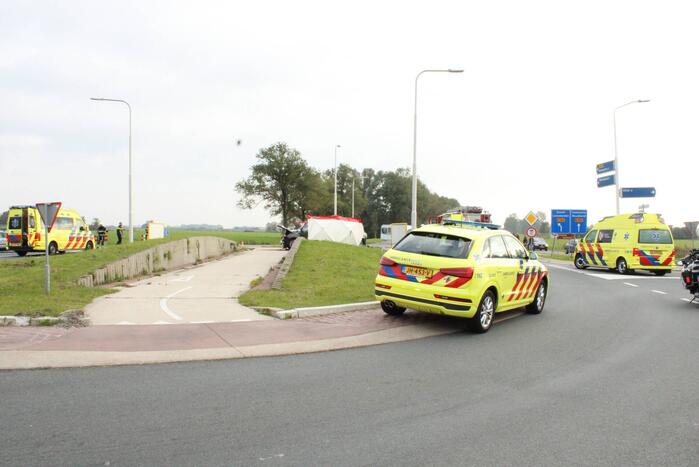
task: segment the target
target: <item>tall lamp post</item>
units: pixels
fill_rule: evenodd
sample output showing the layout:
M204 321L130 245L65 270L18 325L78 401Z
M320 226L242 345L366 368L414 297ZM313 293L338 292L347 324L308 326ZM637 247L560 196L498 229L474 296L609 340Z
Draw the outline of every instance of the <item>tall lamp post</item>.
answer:
M616 208L616 214L619 215L620 213L620 194L619 169L619 164L617 150L617 142L616 119L616 112L620 109L629 105L637 103L646 103L651 101L648 99L645 100L639 99L638 100L634 100L615 108L613 114L614 147L614 151L615 157L614 161L615 175Z
M413 152L413 167L412 190L412 199L411 224L413 229L417 227L417 174L416 170L417 166L416 161L417 122L417 108L418 86L418 78L424 73L434 72L457 73L462 73L463 69L427 69L429 70L424 70L418 73L415 79L415 93L414 104L415 108L414 113L414 129Z
M129 168L129 216L128 220L129 224L129 242L133 244L134 237L133 224L132 220L133 216L133 206L132 201L133 197L132 180L132 152L131 148L132 134L132 112L130 104L127 101L118 99L98 98L90 98L91 100L98 101L120 102L126 105L129 111L129 160L128 164Z
M334 215L337 216L337 151L341 146L336 144L334 152L334 187L335 185L334 192Z

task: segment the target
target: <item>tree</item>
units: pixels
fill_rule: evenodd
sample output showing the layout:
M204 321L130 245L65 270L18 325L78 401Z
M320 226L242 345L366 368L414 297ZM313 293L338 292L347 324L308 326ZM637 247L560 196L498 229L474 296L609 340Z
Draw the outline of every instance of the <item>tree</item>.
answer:
M278 142L266 148L261 149L256 156L258 163L253 165L251 174L248 178L238 182L234 187L242 196L238 204L241 208L251 209L262 203L274 215L281 215L282 224L287 225L292 216L300 209L307 195L304 191L309 189L309 182L306 178L313 178L314 170L310 168L299 152L295 149L288 147L286 143Z

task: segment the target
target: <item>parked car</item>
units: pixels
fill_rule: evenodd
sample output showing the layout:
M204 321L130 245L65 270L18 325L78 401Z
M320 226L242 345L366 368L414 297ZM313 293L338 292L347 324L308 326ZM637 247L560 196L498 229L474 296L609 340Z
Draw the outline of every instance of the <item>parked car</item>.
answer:
M4 251L7 250L7 240L6 235L4 231L0 230L0 251Z
M577 240L573 239L570 239L566 244L564 250L565 250L565 254L573 254L575 251L577 244Z
M548 244L540 237L536 237L532 239L531 246L531 251L538 251L536 250L547 251L548 249Z

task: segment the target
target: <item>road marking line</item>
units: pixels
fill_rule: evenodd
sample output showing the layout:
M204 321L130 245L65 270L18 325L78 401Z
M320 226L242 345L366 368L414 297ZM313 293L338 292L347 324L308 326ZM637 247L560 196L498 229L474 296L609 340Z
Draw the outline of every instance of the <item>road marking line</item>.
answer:
M624 282L625 285L632 287L640 287L637 285L632 283Z
M191 281L194 277L193 275L188 275L190 276L185 276L179 277L175 279L173 279L169 282L187 282Z
M655 290L651 290L651 292L659 294L666 295L667 293L663 291Z
M682 298L681 300L688 302L689 302L693 301L687 298Z
M172 293L164 298L160 299L160 306L162 310L172 318L179 321L184 319L178 315L171 310L169 308L167 304L168 299L169 299L180 293L192 288L193 287L189 286L182 289Z
M122 321L115 324L120 325L131 325L135 324L135 323L128 321Z
M206 324L213 323L216 321L210 320L206 321L190 321L191 324Z

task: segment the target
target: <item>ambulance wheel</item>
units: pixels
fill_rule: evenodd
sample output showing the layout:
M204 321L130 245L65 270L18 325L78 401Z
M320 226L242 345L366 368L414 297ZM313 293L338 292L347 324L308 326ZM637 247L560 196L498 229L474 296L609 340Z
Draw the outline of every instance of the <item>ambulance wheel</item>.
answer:
M90 250L94 249L94 245L92 241L88 241L85 248L86 250Z
M581 255L579 254L578 253L575 257L574 262L575 267L578 269L586 269L587 266L586 265Z
M469 326L472 332L479 333L484 333L488 331L492 325L496 307L496 299L494 294L491 290L487 290L484 294L479 304L477 312L469 321Z
M547 293L547 285L546 280L542 280L536 292L534 301L525 307L528 314L540 314L543 310L545 304Z
M401 315L406 311L406 307L401 307L389 300L381 301L381 308L385 313L393 316L397 316Z
M624 275L633 272L633 271L629 269L626 261L624 257L617 259L616 267L616 271L620 274Z
M21 257L22 257L26 256L27 252L25 251L16 251L17 255Z
M668 270L655 270L653 271L656 276L663 276L672 271Z
M51 242L48 249L49 255L54 255L58 253L58 247L56 243L55 242Z

